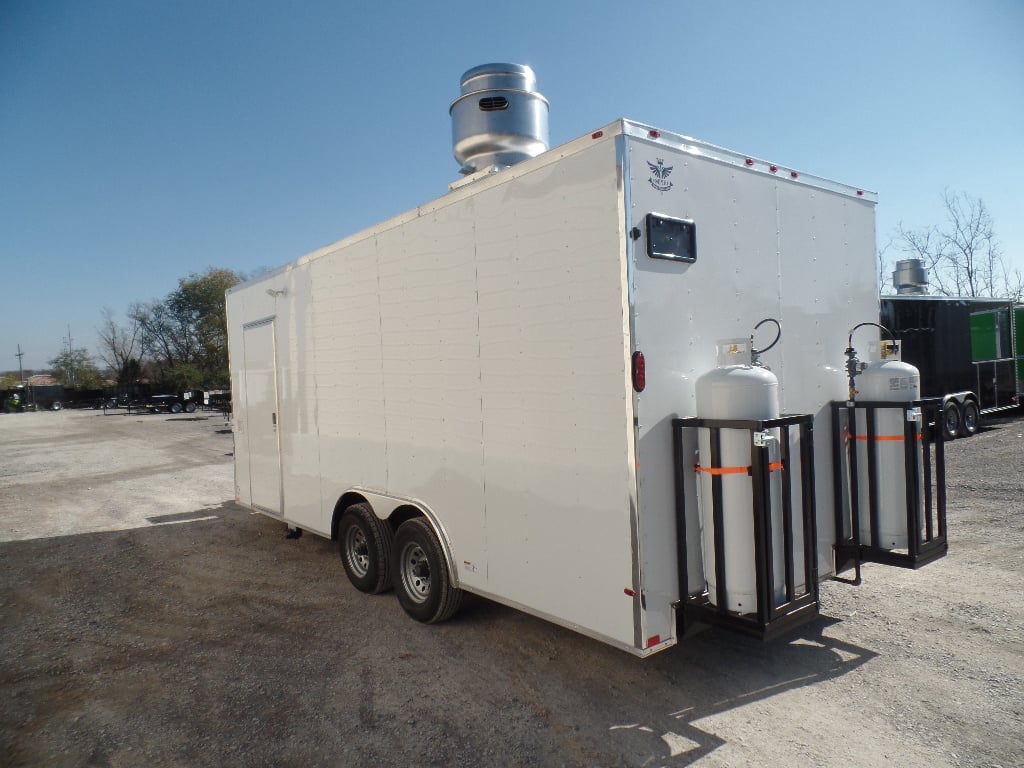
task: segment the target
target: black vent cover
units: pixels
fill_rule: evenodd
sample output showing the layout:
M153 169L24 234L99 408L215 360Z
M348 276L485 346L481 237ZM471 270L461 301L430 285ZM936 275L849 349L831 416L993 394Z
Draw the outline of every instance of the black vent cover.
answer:
M479 107L481 111L489 112L494 111L501 111L506 110L508 106L508 100L504 97L499 96L495 97L484 97L479 100Z

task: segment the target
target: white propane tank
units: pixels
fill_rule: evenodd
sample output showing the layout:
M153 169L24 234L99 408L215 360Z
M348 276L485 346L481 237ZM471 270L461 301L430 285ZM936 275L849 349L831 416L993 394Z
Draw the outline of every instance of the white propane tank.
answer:
M726 339L718 342L717 367L698 378L695 385L697 416L706 419L765 420L779 418L778 380L772 372L763 367L751 365L751 339ZM723 535L726 570L726 610L742 613L751 613L757 610L752 485L747 472L722 472ZM702 536L704 572L711 604L718 606L713 517L710 430L701 427L698 438L699 460L699 502ZM772 472L770 482L772 506L774 592L778 603L785 590L784 553L782 539L782 498L781 481L777 472ZM745 429L722 429L720 434L721 466L727 469L747 468L751 462L751 432ZM777 428L770 443L771 461L776 462L780 454ZM802 541L794 544L794 552L802 551Z
M879 546L884 549L904 549L908 547L904 426L906 417L906 408L876 411L876 436L875 445L877 473L879 517ZM856 400L867 402L910 402L920 399L920 375L917 368L900 360L898 342L869 342L869 357L873 358L856 377ZM871 546L868 465L867 415L864 409L858 409L856 423L860 543Z

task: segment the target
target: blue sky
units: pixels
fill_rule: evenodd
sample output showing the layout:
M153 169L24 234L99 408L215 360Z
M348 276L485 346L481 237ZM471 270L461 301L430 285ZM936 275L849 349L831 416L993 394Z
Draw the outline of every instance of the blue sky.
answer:
M944 188L980 196L990 208L1007 259L1024 270L1024 207L1022 141L1024 134L1024 4L1018 0L855 2L532 2L517 3L271 2L104 0L0 0L0 370L17 369L16 347L22 345L25 367L41 368L62 349L69 325L75 345L94 349L103 306L122 314L131 303L164 297L182 277L214 265L247 272L275 266L441 195L458 173L450 152L449 103L458 95L461 72L480 63L510 61L531 64L551 105L551 139L554 146L623 116L879 193L878 240L883 245L899 221L914 228L942 221Z

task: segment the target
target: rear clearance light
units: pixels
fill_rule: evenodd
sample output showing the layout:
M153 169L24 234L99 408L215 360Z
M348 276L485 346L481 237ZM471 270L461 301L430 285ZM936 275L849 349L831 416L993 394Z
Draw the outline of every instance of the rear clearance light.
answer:
M798 178L798 172L794 171L793 170L790 174L791 178L795 179Z
M592 139L598 139L604 136L603 131L597 131L593 133L592 134Z
M635 351L632 356L632 381L635 391L641 392L645 389L646 383L646 368L644 354L639 351Z
M649 132L649 136L652 138L659 138L660 136L660 131L651 129Z
M774 165L770 165L769 168L770 172L775 173L779 172L778 171L778 166Z
M660 635L654 635L649 637L647 641L647 647L649 648L654 646L660 643L661 641Z
M745 161L745 165L749 167L754 165L754 160L750 158L746 158Z

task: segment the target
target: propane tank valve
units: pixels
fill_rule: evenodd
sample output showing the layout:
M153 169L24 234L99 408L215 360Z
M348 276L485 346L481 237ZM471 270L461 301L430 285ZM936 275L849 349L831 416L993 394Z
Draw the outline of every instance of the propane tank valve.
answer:
M855 381L856 377L863 369L863 365L856 356L856 350L851 346L844 351L847 357L846 368L849 385L849 401L853 401L857 393L855 386Z

